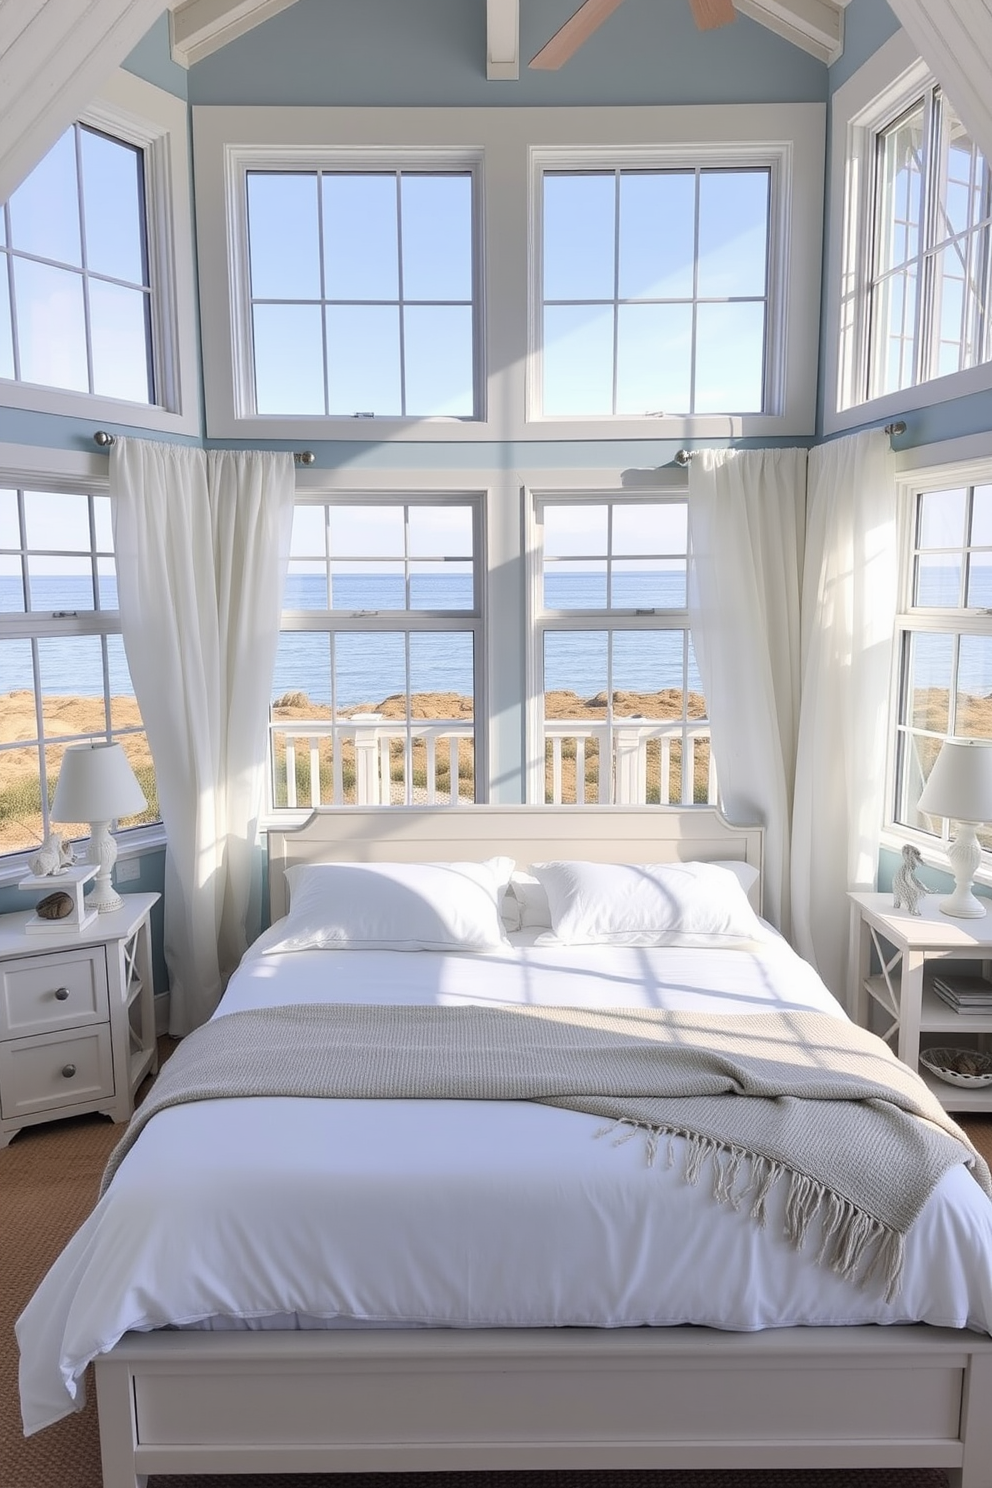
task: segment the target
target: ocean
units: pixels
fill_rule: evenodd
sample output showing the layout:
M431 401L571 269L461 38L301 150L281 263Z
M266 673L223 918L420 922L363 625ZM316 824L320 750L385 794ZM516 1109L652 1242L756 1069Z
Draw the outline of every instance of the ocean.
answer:
M398 631L373 636L339 635L335 645L336 698L339 709L376 702L405 689L407 660L403 634ZM680 632L626 632L614 635L612 688L644 693L684 685ZM545 687L589 697L608 688L607 632L595 629L580 634L549 633L545 656ZM411 690L474 694L470 633L412 634L409 649ZM315 704L331 704L331 656L326 637L314 632L291 631L281 634L273 681L272 700L292 691L305 691ZM44 693L97 696L103 691L101 650L98 637L47 638L39 642ZM403 578L391 575L334 576L335 607L349 611L389 611L403 608ZM616 608L676 608L684 603L684 584L677 574L636 572L617 575L613 597ZM411 578L412 602L418 608L444 610L469 609L472 601L472 578L463 574L423 574ZM546 581L547 607L567 610L605 605L605 579L590 573L551 574ZM32 576L32 598L35 609L92 609L90 581L84 577ZM930 633L916 636L913 675L914 687L947 686L953 643L949 636ZM971 636L960 641L959 684L962 691L982 696L992 695L992 637ZM33 686L30 643L12 639L0 647L0 693ZM326 606L326 590L322 575L289 574L284 608L311 611ZM120 637L108 637L109 688L113 697L134 695ZM15 613L22 607L18 579L0 575L0 612ZM112 573L100 577L101 606L116 609L116 582ZM687 683L690 691L704 691L690 646ZM939 569L928 576L937 589L944 589Z
M406 689L405 639L400 631L373 636L339 635L335 647L336 692L339 709L377 701ZM684 685L680 633L628 632L614 641L613 688L647 692ZM442 691L474 695L471 636L466 632L410 636L410 683L414 692ZM291 691L305 691L315 704L331 704L331 659L326 637L314 632L286 631L280 637L272 689L272 701ZM545 668L547 690L571 690L585 698L607 688L606 632L594 633L549 636ZM98 696L103 690L101 655L98 637L46 638L39 643L45 693ZM389 575L365 574L333 578L335 607L347 611L388 611L403 608L403 579ZM616 607L650 608L684 604L684 583L677 575L636 573L618 576L613 594ZM470 609L473 585L469 575L427 574L411 578L411 602L418 608L444 610ZM90 584L86 577L32 576L32 602L35 609L92 609ZM595 574L561 574L548 579L546 602L550 608L571 609L605 604L605 581ZM34 688L29 642L13 641L0 648L0 692ZM307 611L326 607L326 589L322 575L290 574L283 608ZM111 696L134 696L120 638L109 637L108 656ZM17 579L0 576L0 612L16 612L22 607ZM99 583L102 608L117 608L116 579L104 574ZM690 647L688 688L703 691Z

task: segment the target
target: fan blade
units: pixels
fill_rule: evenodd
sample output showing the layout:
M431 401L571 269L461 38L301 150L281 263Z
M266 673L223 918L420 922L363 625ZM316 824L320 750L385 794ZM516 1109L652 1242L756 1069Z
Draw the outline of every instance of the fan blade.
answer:
M697 28L703 30L719 28L735 20L736 14L733 0L689 0L690 5Z
M557 70L574 54L620 4L622 0L587 0L530 61L529 67L544 70Z

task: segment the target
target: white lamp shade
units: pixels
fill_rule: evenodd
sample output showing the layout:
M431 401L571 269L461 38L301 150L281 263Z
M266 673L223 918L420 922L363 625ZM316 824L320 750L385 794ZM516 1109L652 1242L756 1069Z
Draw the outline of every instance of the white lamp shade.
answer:
M921 812L955 821L977 823L992 822L992 740L946 740L943 744L919 799L918 808Z
M147 803L139 783L120 745L116 743L96 742L69 746L64 753L51 810L52 819L61 822L101 822L135 814L143 810Z

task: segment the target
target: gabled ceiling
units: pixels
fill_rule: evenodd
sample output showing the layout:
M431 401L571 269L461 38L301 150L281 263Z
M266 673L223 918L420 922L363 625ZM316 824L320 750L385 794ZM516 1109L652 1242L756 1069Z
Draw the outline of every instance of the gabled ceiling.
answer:
M173 60L189 67L242 34L294 4L296 0L177 0L170 4ZM843 48L843 14L850 0L733 0L736 9L826 63L836 60ZM516 79L519 75L519 0L487 0L487 76L491 79Z

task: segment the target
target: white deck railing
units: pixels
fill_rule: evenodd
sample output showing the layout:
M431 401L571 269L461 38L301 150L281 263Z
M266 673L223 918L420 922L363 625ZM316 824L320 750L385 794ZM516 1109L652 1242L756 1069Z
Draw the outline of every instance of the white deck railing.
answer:
M464 794L459 788L460 743L474 737L472 719L396 720L373 714L355 714L341 720L270 720L270 759L272 798L276 808L297 809L333 805L417 804L465 806L474 802L474 781L467 776ZM704 767L702 751L710 746L707 722L659 721L632 718L585 723L554 719L545 723L548 804L587 803L647 804L650 776L657 778L660 803L690 805L696 801L696 779L705 767L707 803L716 804L718 787L711 753ZM681 767L673 774L673 747L681 752ZM587 772L596 774L594 792L587 789ZM439 765L448 787L438 785Z

